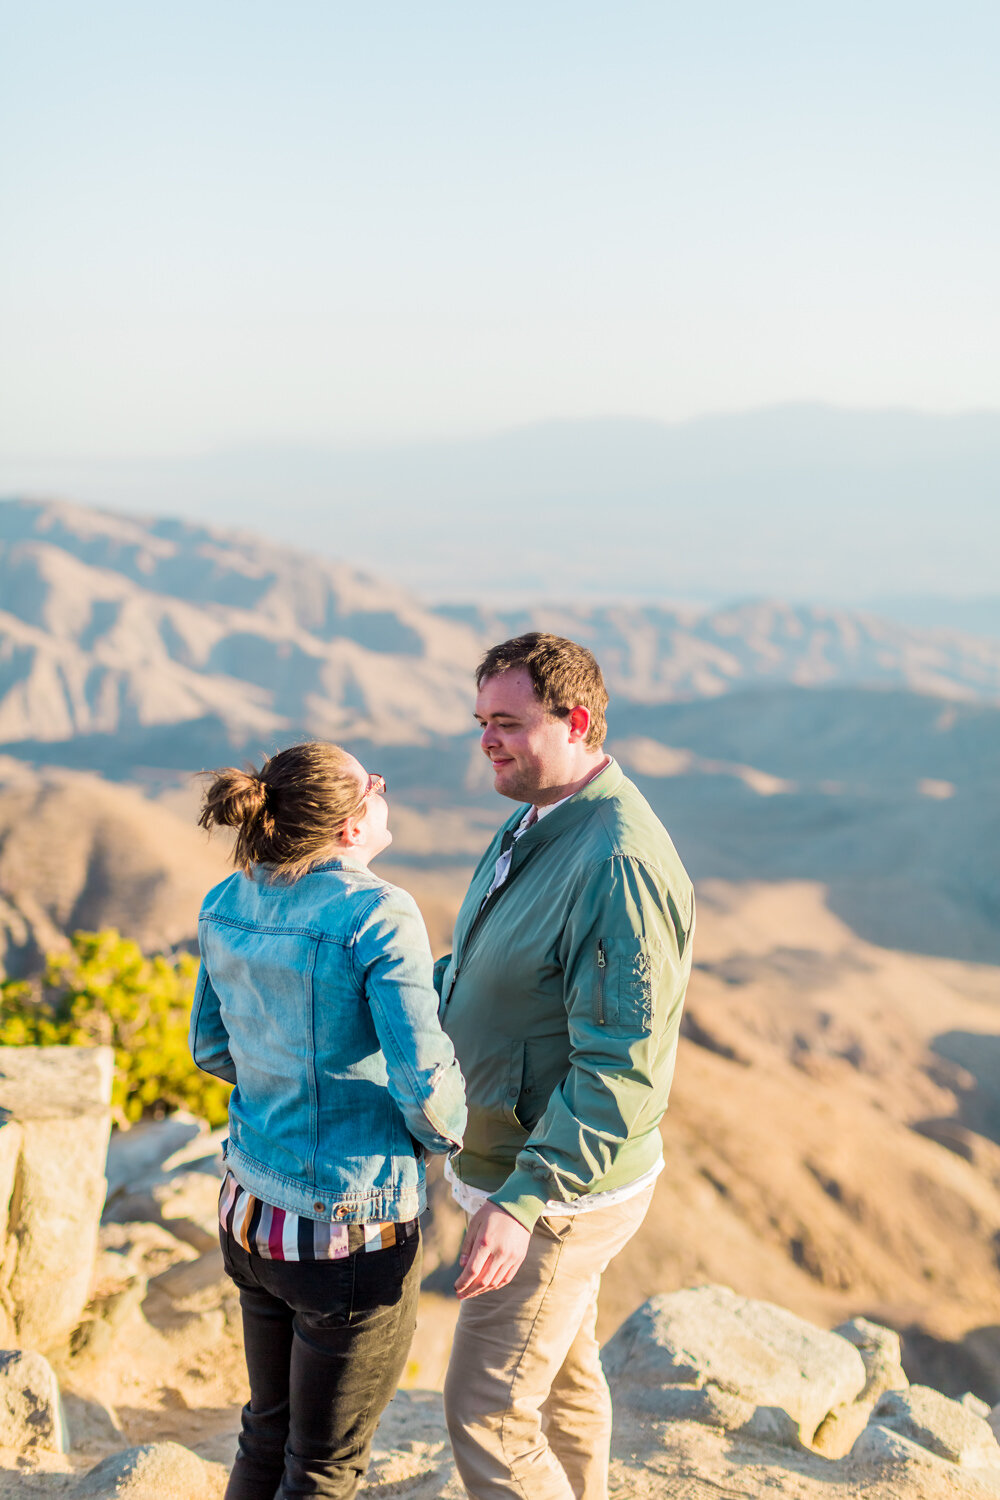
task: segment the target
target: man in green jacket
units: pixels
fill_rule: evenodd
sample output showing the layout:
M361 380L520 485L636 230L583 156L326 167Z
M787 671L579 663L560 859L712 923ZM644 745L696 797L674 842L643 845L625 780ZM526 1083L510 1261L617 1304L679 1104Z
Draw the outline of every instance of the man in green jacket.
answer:
M663 1160L659 1128L672 1080L682 1002L690 970L694 911L692 887L667 833L640 793L603 749L607 694L599 667L588 650L563 638L533 632L490 649L478 668L476 713L498 793L520 803L480 860L457 919L453 954L438 963L443 1025L453 1040L467 1085L469 1116L463 1151L447 1169L456 1198L470 1216L456 1289L462 1302L444 1395L458 1471L474 1500L605 1500L612 1410L594 1333L601 1272L643 1222Z

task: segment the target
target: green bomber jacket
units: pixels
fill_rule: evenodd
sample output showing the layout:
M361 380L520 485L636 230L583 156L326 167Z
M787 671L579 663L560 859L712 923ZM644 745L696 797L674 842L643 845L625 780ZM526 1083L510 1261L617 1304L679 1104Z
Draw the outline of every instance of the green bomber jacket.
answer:
M504 834L517 828L527 809L522 804L499 830L478 865L457 918L453 953L436 964L443 1025L453 1041L467 1087L469 1115L463 1150L453 1164L461 1179L481 1189L530 1229L549 1200L570 1202L583 1195L626 1185L654 1167L662 1148L659 1133L673 1074L683 999L690 972L694 913L693 888L668 834L639 791L613 760L601 775L520 835L514 844L508 880L485 902Z

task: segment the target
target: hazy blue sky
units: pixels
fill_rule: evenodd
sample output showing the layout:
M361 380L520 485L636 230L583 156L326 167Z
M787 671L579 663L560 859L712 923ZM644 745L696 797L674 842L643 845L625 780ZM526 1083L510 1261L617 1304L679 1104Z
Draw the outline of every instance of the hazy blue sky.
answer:
M784 0L669 0L344 3L340 0L174 0L161 6L136 0L8 0L0 58L0 457L180 453L251 441L356 443L488 431L538 419L614 414L668 419L797 399L942 411L1000 407L998 0Z

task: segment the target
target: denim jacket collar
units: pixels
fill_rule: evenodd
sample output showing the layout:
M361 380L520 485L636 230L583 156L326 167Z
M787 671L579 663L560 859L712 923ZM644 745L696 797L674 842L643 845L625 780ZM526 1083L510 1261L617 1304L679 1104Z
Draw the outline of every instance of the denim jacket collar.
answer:
M349 870L358 872L368 868L361 863L346 856L338 856L327 860L319 862L309 867L305 874L310 874L332 870ZM265 864L258 864L253 866L249 877L259 884L270 884L275 878L273 867Z

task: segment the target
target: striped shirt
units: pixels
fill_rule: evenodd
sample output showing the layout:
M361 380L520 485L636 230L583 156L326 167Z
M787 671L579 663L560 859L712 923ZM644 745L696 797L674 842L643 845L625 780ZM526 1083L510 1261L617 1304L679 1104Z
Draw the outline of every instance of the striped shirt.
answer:
M294 1261L340 1260L360 1251L373 1252L389 1248L410 1238L419 1232L419 1219L413 1219L404 1223L332 1223L314 1220L267 1204L241 1187L231 1172L227 1172L220 1192L219 1209L220 1225L247 1251L271 1260Z

